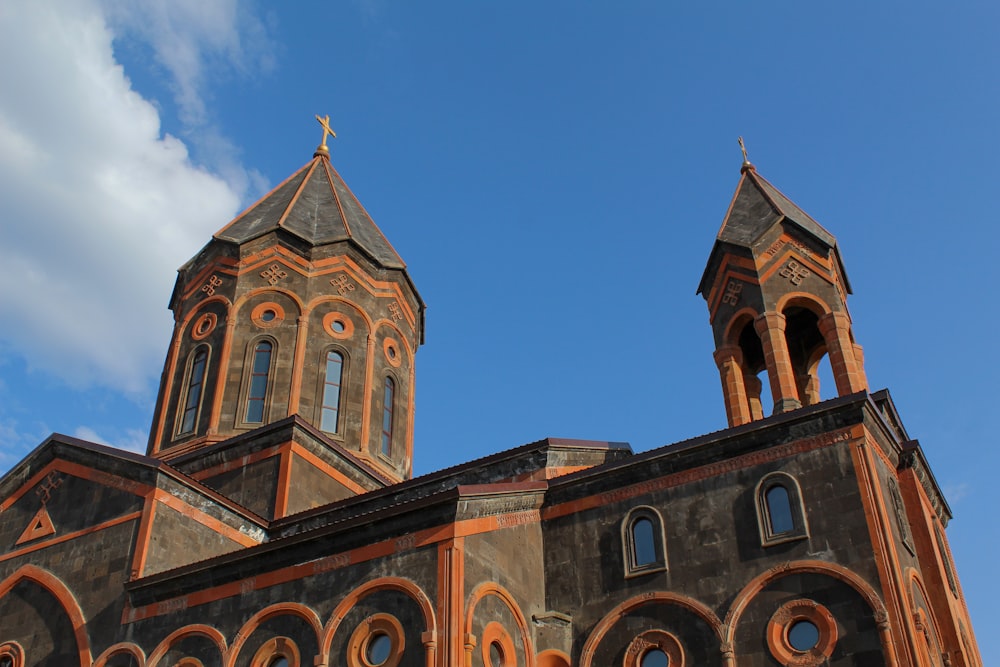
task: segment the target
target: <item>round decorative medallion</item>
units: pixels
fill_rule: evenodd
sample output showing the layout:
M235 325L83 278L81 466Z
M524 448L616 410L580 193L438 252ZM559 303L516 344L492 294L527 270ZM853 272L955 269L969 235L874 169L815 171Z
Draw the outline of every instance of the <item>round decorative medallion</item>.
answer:
M767 643L772 654L781 664L797 667L813 667L825 663L832 654L838 638L837 623L833 616L823 605L807 599L797 599L783 604L772 616L767 627Z
M354 331L354 324L352 320L341 312L332 312L323 317L323 329L331 336L338 339L346 339L351 337Z
M383 350L388 363L394 367L399 367L402 362L402 356L399 344L394 338L388 337L383 341Z
M191 329L191 335L194 340L202 340L214 331L217 324L217 316L213 313L205 313L197 319Z
M500 622L492 621L483 629L481 646L483 663L488 667L513 667L517 665L516 650L512 639Z
M388 614L380 613L367 618L357 626L349 639L347 656L350 667L396 667L401 660L405 646L405 638L402 626L398 619Z
M251 319L258 327L265 328L270 328L279 325L285 318L285 313L283 309L279 304L272 302L267 302L257 305L251 312Z
M624 667L683 667L685 663L685 656L683 648L677 638L672 634L662 630L655 629L646 631L635 637L626 650L624 662Z

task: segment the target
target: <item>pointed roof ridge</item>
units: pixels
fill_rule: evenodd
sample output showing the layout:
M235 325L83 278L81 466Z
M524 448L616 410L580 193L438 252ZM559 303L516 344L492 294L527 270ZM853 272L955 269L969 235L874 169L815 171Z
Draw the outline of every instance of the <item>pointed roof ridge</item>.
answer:
M759 174L755 168L746 170L744 176L748 173L761 190L766 199L786 218L796 223L806 231L830 247L836 246L836 237L826 229L766 178Z
M330 163L328 155L317 152L309 161L213 235L214 239L241 244L268 233L281 229L315 247L348 240L376 262L386 268L406 269L405 263L337 171Z
M225 225L213 234L213 238L225 239L225 232L242 220L254 209L264 201L274 196L310 167L317 157L312 159L282 181L261 197L249 205L244 209Z
M287 217L299 198L306 185L309 181L316 167L317 163L323 160L315 156L310 163L307 163L308 169L306 173L285 209L277 222L277 226L284 228Z

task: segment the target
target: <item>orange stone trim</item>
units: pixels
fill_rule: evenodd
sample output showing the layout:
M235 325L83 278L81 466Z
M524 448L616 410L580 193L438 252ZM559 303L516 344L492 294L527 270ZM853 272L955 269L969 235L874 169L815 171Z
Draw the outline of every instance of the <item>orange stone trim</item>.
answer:
M549 649L543 651L536 656L536 667L571 667L570 657L565 653L556 649Z
M56 531L45 505L42 505L30 521L15 543L15 547L26 542L54 535Z
M541 520L548 520L615 503L629 500L643 495L710 478L715 476L782 459L802 453L848 441L854 436L850 429L842 429L818 436L794 441L786 444L774 446L766 450L749 453L726 460L704 465L655 479L642 482L607 492L543 508L541 512Z
M773 567L754 577L735 597L724 620L725 633L723 643L732 647L734 641L735 631L742 615L751 600L762 590L774 580L792 574L806 573L826 575L845 583L856 591L866 602L872 611L875 618L884 655L887 661L887 667L895 667L897 663L894 656L893 638L890 633L888 615L886 608L878 594L866 581L850 570L837 564L815 560L790 561Z
M369 491L355 482L331 465L321 459L294 441L291 445L291 452L302 459L323 472L354 493L361 495Z
M526 667L535 667L535 654L527 621L515 598L508 590L498 583L494 582L484 582L475 588L470 595L466 604L465 633L471 636L473 626L474 614L476 607L481 600L488 596L495 596L501 600L514 617L524 647ZM489 646L488 634L484 631L482 646L483 650L488 652ZM471 659L471 647L466 646L466 657ZM489 664L488 660L483 664ZM483 654L488 657L488 653Z
M322 625L318 615L308 606L298 603L279 603L267 607L257 612L241 627L227 653L223 664L227 667L233 667L236 663L243 646L260 625L270 619L278 616L287 615L298 617L305 621L314 632L317 645L321 641ZM255 654L251 662L252 667L258 665L262 659L273 655L277 647L272 647L269 653L264 657L262 652L267 644ZM298 658L297 647L294 651Z
M405 648L405 635L401 623L392 614L378 613L364 619L355 629L350 636L347 648L347 661L349 667L397 667L402 658ZM391 642L391 651L384 661L375 666L367 659L367 651L370 641L381 634L389 637Z
M48 463L0 504L0 513L10 507L25 494L33 488L53 471L61 472L66 474L130 493L137 496L143 496L152 488L143 484L122 478L118 476L106 473L81 465L60 459L56 459Z
M24 667L24 651L22 646L16 641L10 641L0 644L0 658L9 658L13 667Z
M834 650L838 636L837 622L825 606L808 599L797 599L785 603L774 613L769 621L766 632L767 643L772 655L780 664L792 667L817 667L827 662ZM792 627L800 621L808 621L818 630L818 639L815 645L807 650L798 649L792 645L789 636Z
M117 655L126 654L132 656L136 662L138 667L146 667L146 656L140 647L130 642L120 642L109 647L102 652L95 661L93 667L104 667L109 659Z
M768 258L769 267L761 273L760 278L761 285L768 280L778 271L782 268L787 260L793 260L806 266L811 272L811 274L834 286L835 281L832 275L830 266L819 261L815 255L806 256L790 249L772 259Z
M78 602L68 587L54 574L33 565L23 565L0 583L0 598L2 598L22 581L30 581L40 586L52 595L60 604L71 622L77 646L77 652L81 665L87 666L92 664L92 656L86 626L86 621Z
M210 529L224 537L245 547L256 546L260 541L195 508L169 493L158 488L154 492L154 500L181 513L191 519Z
M759 316L753 323L760 338L763 349L766 369L775 406L775 413L781 413L802 406L799 395L785 333L786 327L786 317L780 313L768 311Z
M671 604L676 605L694 614L707 623L722 644L725 633L723 626L713 611L706 605L688 596L667 592L648 592L630 598L616 606L599 621L589 635L581 651L580 667L592 667L595 652L599 644L610 629L624 616L635 609L648 604Z
M153 493L148 493L145 499L137 533L130 577L134 579L143 576L145 569L145 564L148 553L156 505Z
M261 449L246 456L231 460L205 469L200 471L193 472L189 476L198 481L199 481L262 461L280 454L282 445L275 445L265 449Z
M867 524L876 567L887 610L892 620L888 629L894 640L893 659L904 665L913 664L915 657L912 653L915 641L912 625L907 619L903 606L906 597L905 586L900 574L901 568L889 521L887 505L881 493L881 485L872 452L877 445L871 446L867 438L857 442L850 450Z
M158 663L178 640L190 636L204 636L218 648L221 660L225 657L227 649L226 640L220 631L210 626L202 624L192 624L177 629L164 638L150 654L147 660L148 667L160 667Z
M513 641L506 629L498 621L491 621L484 627L481 646L483 665L492 665L491 654L491 645L495 643L499 645L502 660L501 667L515 667L518 661ZM465 664L469 664L468 660Z
M463 664L458 640L462 637L461 626L463 599L465 555L463 538L452 538L439 543L437 551L437 577L438 585L437 598L439 625L442 631L441 642L445 646L440 659L447 665L458 665Z
M667 658L669 667L686 667L685 655L679 640L671 633L658 629L651 629L643 632L634 638L626 650L623 662L624 667L641 667L644 656L652 649L659 649Z
M139 519L141 512L137 511L107 521L97 525L62 535L58 537L41 542L0 555L0 563L21 556L55 545L76 539L86 535L118 525L130 521Z
M724 287L734 280L751 285L760 286L756 270L751 261L726 254L725 270L716 278L708 295L708 300L710 319L710 323L714 323L726 291ZM734 271L729 267L738 267L746 269L749 273Z
M426 594L414 582L396 577L383 577L368 582L354 589L337 605L323 629L323 636L320 645L320 656L329 655L333 639L343 620L350 611L365 597L380 590L391 590L403 593L412 599L420 608L424 621L425 649L428 655L427 666L432 667L437 633L437 625L432 605Z

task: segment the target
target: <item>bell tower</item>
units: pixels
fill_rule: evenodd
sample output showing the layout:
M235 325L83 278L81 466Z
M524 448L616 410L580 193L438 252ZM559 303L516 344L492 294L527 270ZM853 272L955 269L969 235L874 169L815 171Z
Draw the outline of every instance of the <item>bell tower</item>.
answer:
M707 301L715 342L715 359L720 372L729 426L736 426L765 417L760 374L763 370L774 403L773 410L777 414L820 401L818 366L827 354L839 396L867 389L862 349L855 341L846 301L851 289L835 238L757 172L744 151L740 179L697 290Z
M252 440L276 423L289 420L320 449L305 453L302 446L295 450L318 469L355 480L346 486L356 492L411 477L415 354L424 336L424 307L402 260L331 164L327 136L334 136L327 118L318 117L324 137L311 160L219 231L197 255L180 268L170 304L175 323L162 377L148 448L149 455L183 466L204 453L220 471L227 468L217 443ZM271 441L257 439L246 455L261 456ZM289 483L286 460L278 468ZM348 472L340 471L341 462L349 460Z

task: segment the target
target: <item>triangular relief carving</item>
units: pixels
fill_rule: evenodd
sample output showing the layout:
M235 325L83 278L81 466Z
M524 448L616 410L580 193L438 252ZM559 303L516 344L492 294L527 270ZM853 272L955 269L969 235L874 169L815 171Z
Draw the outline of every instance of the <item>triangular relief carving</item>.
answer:
M24 531L15 543L15 545L19 545L23 543L56 534L54 526L45 506L43 505L33 517Z

